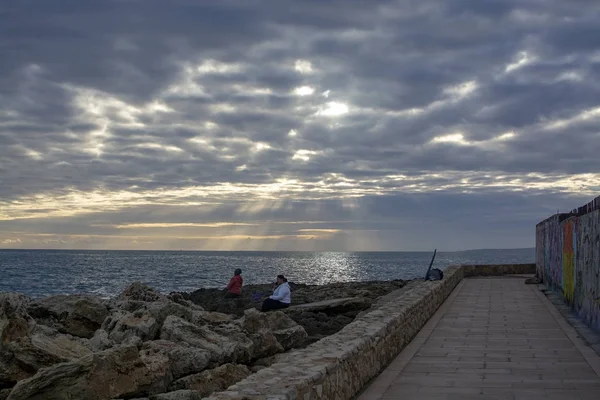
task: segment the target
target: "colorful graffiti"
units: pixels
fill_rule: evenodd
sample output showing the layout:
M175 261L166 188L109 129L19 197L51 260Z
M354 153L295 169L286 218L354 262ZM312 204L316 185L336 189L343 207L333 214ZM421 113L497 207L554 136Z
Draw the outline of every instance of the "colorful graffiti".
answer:
M567 214L556 214L536 225L536 270L538 276L548 288L562 293L566 303L570 305L582 318L588 325L600 332L600 196L584 206L578 208Z

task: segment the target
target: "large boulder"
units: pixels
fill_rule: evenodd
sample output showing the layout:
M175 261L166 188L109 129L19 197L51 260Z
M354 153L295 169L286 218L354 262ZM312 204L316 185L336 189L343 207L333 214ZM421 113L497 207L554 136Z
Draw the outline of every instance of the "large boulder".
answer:
M102 329L100 329L95 332L94 336L90 339L88 343L90 347L94 351L101 351L106 350L114 345L114 343L109 337L108 332Z
M168 316L176 316L185 320L190 321L192 320L195 310L189 308L180 304L168 300L157 302L147 303L143 309L138 311L138 313L145 312L157 320L161 326ZM204 312L202 311L196 310L196 312Z
M31 304L28 309L29 314L38 322L55 328L61 332L85 338L91 338L108 315L108 309L101 300L93 296L79 295L57 295L40 300Z
M306 330L301 325L296 325L296 326L284 329L273 331L274 336L283 348L284 350L288 350L303 345L308 336Z
M187 376L176 381L171 386L171 390L186 389L195 391L199 393L204 397L208 396L215 392L223 391L232 385L248 377L251 373L247 366L239 364L225 364L213 369L204 371L197 374Z
M155 359L166 359L171 375L173 379L178 379L184 376L196 373L202 371L209 365L210 359L210 353L206 350L184 346L170 341L159 340L144 343L140 351L140 355L147 365L152 364L162 364L162 362L157 363L152 361Z
M18 381L29 377L36 373L40 368L48 367L54 364L76 359L91 353L84 339L77 338L70 335L59 333L51 328L40 325L34 325L27 334L17 338L13 337L14 340L3 343L0 348L0 386L12 386Z
M254 334L250 334L249 337L253 343L253 347L251 352L251 356L249 361L253 361L258 359L271 356L286 351L283 347L279 342L274 334L270 331L264 331L259 333Z
M106 331L110 340L114 343L122 343L134 337L139 337L142 341L155 340L159 334L160 328L159 322L148 313L143 310L139 310L135 312L117 311L105 319L102 325L102 330Z
M189 321L197 325L204 325L206 324L211 325L215 325L226 324L234 320L234 316L230 314L226 314L218 312L200 311L194 311L191 316Z
M40 370L33 377L19 381L8 397L9 400L28 400L37 399L52 400L77 399L98 400L122 397L129 398L147 395L154 383L162 378L152 374L148 367L141 358L136 346L122 346L102 352L90 354L77 360L58 364Z
M177 292L173 292L166 296L169 300L170 300L181 305L188 307L193 309L202 311L204 308L198 305L187 299L183 296L183 294Z
M254 343L234 325L225 326L219 327L219 332L215 332L216 327L200 326L194 324L176 316L168 316L162 327L160 335L160 339L186 344L192 347L207 350L210 354L210 361L217 364L221 364L229 362L238 362L250 361Z
M0 345L17 339L26 336L35 325L35 322L28 313L27 309L32 300L22 294L12 293L0 293Z
M166 296L160 293L146 284L139 282L134 282L125 289L122 293L118 295L116 299L120 301L129 300L135 301L152 302L164 300L168 300Z
M244 317L240 319L240 323L244 330L251 334L272 335L276 338L284 350L286 350L300 345L304 342L308 335L304 328L298 324L286 314L280 311L265 313L260 312L255 309L249 309L244 312ZM269 355L263 355L264 358Z

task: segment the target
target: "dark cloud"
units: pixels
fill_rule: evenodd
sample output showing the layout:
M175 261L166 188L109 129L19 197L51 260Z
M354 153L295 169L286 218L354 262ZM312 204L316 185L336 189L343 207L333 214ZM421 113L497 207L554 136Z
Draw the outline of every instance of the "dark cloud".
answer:
M377 249L421 248L456 232L445 244L450 248L532 245L531 225L559 207L571 208L600 190L598 123L600 119L600 45L597 22L600 12L598 2L468 0L430 1L269 1L265 0L155 1L66 1L59 3L22 0L0 4L0 174L0 245L36 234L61 236L47 240L102 245L102 237L118 237L126 232L161 234L166 228L115 228L119 223L252 222L251 226L169 226L169 235L236 235L299 235L311 228L329 248L343 248L364 239ZM76 235L97 235L86 241ZM271 223L305 221L299 225Z

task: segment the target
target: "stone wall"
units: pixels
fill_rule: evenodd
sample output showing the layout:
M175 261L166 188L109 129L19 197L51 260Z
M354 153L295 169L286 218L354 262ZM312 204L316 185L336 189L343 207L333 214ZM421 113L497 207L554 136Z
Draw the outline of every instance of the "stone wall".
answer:
M600 196L591 202L568 213L556 214L536 225L536 266L538 276L548 288L559 293L567 304L593 329L600 331Z
M251 400L258 399L269 400L350 399L354 396L387 365L391 362L414 337L447 298L464 276L515 274L526 274L535 272L535 264L502 266L452 266L444 270L444 280L430 282L424 281L415 283L410 291L402 290L395 291L387 301L369 312L359 317L336 334L325 338L304 349L293 352L270 367L262 370L222 392L212 395L209 400Z

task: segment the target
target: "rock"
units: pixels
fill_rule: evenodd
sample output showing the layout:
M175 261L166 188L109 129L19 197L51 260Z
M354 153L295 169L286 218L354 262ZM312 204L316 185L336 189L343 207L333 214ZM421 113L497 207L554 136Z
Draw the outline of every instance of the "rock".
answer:
M147 303L142 301L130 300L118 300L117 298L113 298L108 300L106 304L110 311L119 310L130 312L134 312L140 309L144 308Z
M91 338L108 315L108 310L101 300L93 296L79 295L60 295L47 298L31 304L28 310L30 315L39 322L55 328L61 332L85 338Z
M12 389L0 389L0 400L6 400L8 397Z
M149 400L202 400L202 395L198 392L191 390L179 390L177 391L171 392L150 396Z
M279 342L274 334L270 331L263 331L256 334L250 334L250 339L252 340L253 346L251 353L250 361L261 358L267 357L283 352L284 350L283 346Z
M252 334L268 335L271 331L276 339L284 349L289 349L301 344L308 336L304 328L298 324L286 314L280 311L265 313L260 312L255 309L249 309L244 312L244 316L240 321L242 328ZM269 351L265 351L262 356L268 356Z
M129 398L147 394L153 383L158 377L151 374L148 368L142 361L136 347L131 346L127 347L119 347L102 352L90 354L77 360L58 364L40 370L33 377L19 381L8 397L9 400L41 399L48 400L79 399L98 400L122 397Z
M268 321L268 325L271 330L275 331L298 327L297 323L285 313L280 311L274 311L276 312L260 313L267 317Z
M142 346L141 355L142 359L150 360L154 357L167 357L171 375L175 379L202 371L209 365L210 355L208 351L201 349L186 347L179 344L163 340L158 340L147 342Z
M346 315L333 315L329 316L322 312L315 313L311 312L298 312L294 313L289 313L291 317L306 330L308 337L303 344L306 345L316 341L324 337L324 336L334 334L348 324L353 321L354 317Z
M27 308L31 301L31 299L23 295L14 293L0 293L0 345L17 339L26 336L35 324L35 322L27 312Z
M133 337L137 337L144 341L153 340L157 338L159 334L160 328L159 322L144 310L139 310L133 313L124 311L118 311L107 317L102 325L102 329L108 333L108 338L115 343L121 343Z
M525 284L539 284L541 283L541 279L537 277L530 277L525 280Z
M185 298L181 293L174 292L167 295L168 299L178 304L191 308L195 310L202 311L204 310L204 308L198 305L197 305L191 301L186 299Z
M292 306L285 310L286 313L301 312L323 312L329 315L334 314L339 314L351 311L360 311L368 308L371 306L371 302L368 298L360 297L355 297L351 298L344 298L327 300L316 302L303 304Z
M282 346L286 350L302 345L308 336L306 330L286 314L280 311L278 312L271 312L266 314L269 321L269 325L273 332L277 340Z
M195 311L192 315L190 321L191 322L198 325L202 325L206 324L213 325L217 325L230 322L234 319L233 315L218 312L200 311Z
M32 376L38 369L80 357L91 352L82 339L75 338L70 335L62 334L51 328L36 324L27 311L31 303L30 299L20 294L2 293L0 299L0 387L11 387L18 381Z
M118 303L116 311L106 319L101 327L108 332L108 338L116 343L120 343L129 338L135 336L139 337L143 342L156 339L165 320L169 316L176 316L186 321L201 325L208 323L215 324L231 321L232 316L224 314L207 312L195 307L187 307L169 300L163 299L158 301L140 304L138 301L129 301ZM132 311L126 311L122 308L125 308Z
M287 350L302 345L308 337L306 330L302 326L298 325L290 328L273 331L273 333L278 342L280 343L284 350Z
M135 282L130 285L118 296L117 295L117 300L130 300L148 302L153 302L163 300L167 300L167 297L147 285L140 282Z
M193 317L193 311L189 308L177 303L170 301L158 301L160 302L147 303L143 309L137 311L137 313L146 313L153 317L161 326L168 316L176 316L190 322ZM200 313L204 311L196 311Z
M184 343L192 347L206 350L211 353L210 361L214 363L221 364L229 362L243 362L251 359L254 343L234 325L219 327L219 332L212 330L207 326L198 326L175 316L169 316L165 321L161 330L160 339Z
M92 350L97 351L102 351L107 349L113 346L114 342L110 340L107 332L102 329L98 329L95 333L93 337L89 341L89 345Z
M209 370L193 375L187 376L176 381L172 385L172 389L190 389L198 392L204 397L208 396L213 393L225 390L230 386L248 377L251 373L247 366L243 365L229 364L225 364L213 369Z
M50 328L38 325L32 331L29 337L31 345L38 351L44 351L55 356L63 361L79 358L83 356L91 353L91 349L88 347L87 342L83 339L60 333Z
M147 374L153 378L151 386L147 388L144 394L153 394L166 392L169 386L174 379L170 366L172 359L169 355L169 349L160 348L160 344L156 346L148 345L153 342L148 342L139 352L139 358L147 370Z
M59 333L51 328L36 324L29 334L12 341L3 344L0 350L0 386L12 386L18 381L32 376L41 368L48 367L55 364L76 359L91 353L84 340L70 335Z

